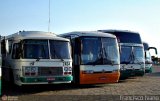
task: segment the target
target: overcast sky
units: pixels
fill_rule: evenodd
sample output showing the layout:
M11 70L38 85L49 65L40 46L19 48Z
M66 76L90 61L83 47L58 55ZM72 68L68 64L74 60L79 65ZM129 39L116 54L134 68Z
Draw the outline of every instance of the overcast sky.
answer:
M129 30L139 32L142 38L142 40L148 42L150 46L154 46L158 48L160 53L160 0L50 0L50 17L51 21L50 26L50 31L58 34L73 31L86 31L104 29L114 29ZM7 35L12 34L21 30L32 31L30 30L39 31L48 31L49 8L49 0L0 0L0 35Z

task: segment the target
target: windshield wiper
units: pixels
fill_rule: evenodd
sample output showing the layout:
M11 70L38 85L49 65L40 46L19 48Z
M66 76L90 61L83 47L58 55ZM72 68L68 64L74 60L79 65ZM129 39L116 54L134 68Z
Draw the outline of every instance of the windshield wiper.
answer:
M37 59L36 57L36 61L40 61L41 58L42 60L42 57L38 57Z

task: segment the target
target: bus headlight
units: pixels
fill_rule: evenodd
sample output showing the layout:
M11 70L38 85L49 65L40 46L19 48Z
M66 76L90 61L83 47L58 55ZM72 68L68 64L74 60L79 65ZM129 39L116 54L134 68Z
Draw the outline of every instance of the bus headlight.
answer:
M64 67L64 75L71 75L72 73L72 67Z
M38 74L38 67L23 67L24 69L22 70L24 70L23 74L25 75L23 76L34 76Z
M72 67L69 67L69 71L72 71Z
M68 67L64 67L64 71L66 72L70 69Z
M29 73L30 71L30 67L25 67L25 73Z
M121 71L122 69L122 71L127 69L125 68L120 68Z
M36 67L31 67L31 72L36 72Z

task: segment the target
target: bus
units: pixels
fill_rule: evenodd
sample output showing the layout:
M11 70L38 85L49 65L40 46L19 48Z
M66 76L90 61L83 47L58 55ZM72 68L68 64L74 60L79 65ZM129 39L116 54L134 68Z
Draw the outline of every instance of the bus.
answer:
M4 78L5 81L9 81L19 86L27 85L46 84L70 83L73 79L72 74L72 67L71 48L69 40L64 38L59 37L53 33L49 32L37 31L20 31L16 33L6 36L3 38L1 44L3 48L2 55L3 64L2 67L3 71L2 74Z
M120 75L120 63L119 59L120 59L119 55L118 50L119 49L117 40L115 36L110 34L100 33L102 32L82 31L75 31L73 32L66 33L59 35L62 37L70 39L71 44L72 48L73 69L73 83L78 84L94 84L107 83L111 83L118 82Z
M2 65L2 61L1 48L1 43L0 46L0 97L1 95L2 90L1 92L2 88L2 79L1 81L2 77L2 68L1 70ZM1 40L1 34L0 36L0 42Z
M126 30L98 30L101 32L108 33L112 34L116 36L119 43L120 51L120 62L121 66L120 69L121 77L119 78L124 79L125 79L131 76L143 76L145 73L144 52L143 42L142 44L141 38L139 33Z
M154 49L156 54L157 54L157 49L154 47L149 47L149 44L147 42L143 42L144 49L145 53L145 73L151 73L152 71L152 58L149 50L152 49Z

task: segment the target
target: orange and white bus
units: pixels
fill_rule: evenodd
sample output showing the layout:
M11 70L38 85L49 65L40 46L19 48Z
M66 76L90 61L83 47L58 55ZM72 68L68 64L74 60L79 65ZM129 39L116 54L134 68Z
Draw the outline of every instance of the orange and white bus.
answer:
M76 32L71 32L62 34L59 36L70 39L71 44L72 48L73 69L73 82L77 84L90 84L107 83L111 83L118 82L120 75L120 64L119 49L117 40L115 36L113 35L100 32L80 31Z

